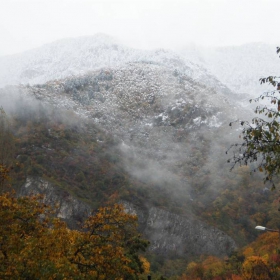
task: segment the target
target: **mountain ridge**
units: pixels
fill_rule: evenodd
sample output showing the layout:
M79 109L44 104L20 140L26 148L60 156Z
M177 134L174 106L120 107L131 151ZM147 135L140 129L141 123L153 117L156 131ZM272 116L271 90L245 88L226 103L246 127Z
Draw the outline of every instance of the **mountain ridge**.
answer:
M91 37L71 38L58 41L43 46L20 54L3 57L0 57L0 86L4 86L10 84L31 84L44 83L50 80L64 78L68 76L84 74L89 71L108 67L108 69L135 62L145 62L165 65L174 71L178 71L183 72L194 79L204 84L206 84L221 90L226 90L226 86L221 84L217 79L209 74L206 69L192 62L182 58L175 52L162 49L150 50L145 51L129 48L114 41L111 37L102 35L97 35Z

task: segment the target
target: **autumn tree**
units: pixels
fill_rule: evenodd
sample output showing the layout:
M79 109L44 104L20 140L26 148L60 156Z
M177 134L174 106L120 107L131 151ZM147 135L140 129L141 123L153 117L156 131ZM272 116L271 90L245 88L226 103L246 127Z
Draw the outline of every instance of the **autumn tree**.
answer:
M272 91L266 92L259 97L253 100L258 102L264 100L268 100L270 104L257 106L254 112L262 117L254 117L251 121L240 121L240 123L243 128L240 137L243 142L231 145L231 150L233 150L233 157L228 161L233 163L233 167L237 165L246 165L253 164L255 172L257 170L264 173L264 182L271 182L273 190L275 188L274 179L280 172L280 124L279 120L280 114L280 88L277 81L280 77L268 76L270 77L260 79L261 84L266 82L276 88ZM280 54L280 47L277 48L277 53ZM230 123L231 126L234 123Z
M278 253L279 235L275 232L269 232L259 236L255 241L244 247L239 249L231 254L230 256L225 259L218 258L213 256L201 257L199 262L191 262L189 263L185 272L179 279L182 280L213 280L215 279L220 280L224 279L229 280L276 280L280 279L280 257Z
M280 271L279 267L280 261L280 257L278 253L279 249L278 250L279 242L279 237L278 233L274 232L269 232L259 236L256 241L253 242L244 248L243 249L243 254L245 259L242 265L242 273L243 279L263 279L279 279L280 275Z
M76 265L82 274L89 275L103 279L137 279L137 275L144 272L144 268L138 254L140 250L144 251L148 244L146 241L142 240L136 230L136 225L137 217L126 213L121 205L115 205L112 207L100 208L97 213L86 220L83 227L85 231L81 232L81 235L75 243L75 251L70 260L71 263Z
M139 255L139 251L144 251L148 245L148 241L143 240L137 232L137 217L126 213L121 205L101 208L85 221L80 231L76 230L70 230L64 222L54 216L55 211L42 202L43 196L18 197L13 193L5 192L0 197L0 279L101 279L138 279L141 274L148 271L149 267L147 260ZM7 173L0 173L1 180L7 179ZM6 167L0 166L0 171Z

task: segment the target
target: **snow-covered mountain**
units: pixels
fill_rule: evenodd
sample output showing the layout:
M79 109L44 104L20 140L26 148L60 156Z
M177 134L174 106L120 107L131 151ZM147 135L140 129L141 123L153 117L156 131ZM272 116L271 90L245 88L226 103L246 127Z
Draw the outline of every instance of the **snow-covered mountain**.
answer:
M89 71L108 67L109 68L119 67L131 62L141 63L144 62L154 64L163 65L173 71L178 71L185 74L201 83L219 90L224 91L228 89L204 68L186 59L184 59L174 52L162 49L146 51L129 48L120 44L114 39L108 36L100 34L90 37L85 37L60 40L26 52L20 54L0 57L0 88L6 85L23 84L37 84L44 83L50 80L65 78L66 77L84 74Z
M145 51L128 48L123 46L113 39L104 35L62 40L22 54L0 58L0 81L2 85L22 83L27 83L33 86L21 86L21 91L28 97L33 96L37 99L61 108L74 110L81 117L94 120L100 127L121 140L123 144L120 148L126 154L146 163L142 169L128 163L127 167L132 174L139 177L169 177L169 181L181 181L177 184L184 188L185 183L183 177L207 172L211 169L215 177L219 169L213 159L213 153L224 154L224 150L216 150L216 145L222 145L223 140L232 133L227 126L229 122L238 118L248 111L239 109L239 105L234 94L204 67L183 58L174 52L163 50ZM194 154L194 150L200 151Z
M205 48L192 45L176 51L165 50L161 49L155 50L142 50L129 48L121 44L115 39L103 34L99 34L89 37L72 38L60 40L20 54L0 57L0 87L18 84L41 84L51 80L66 78L70 76L81 75L97 69L119 67L131 63L148 63L167 67L175 73L180 72L200 83L217 91L230 93L229 89L236 94L233 98L239 100L242 106L248 105L248 99L259 95L272 88L266 85L260 85L259 78L271 75L277 76L280 72L280 64L276 52L275 46L258 43L232 47L212 48Z
M201 200L201 194L207 193L207 202L211 201L218 190L224 188L224 178L229 171L229 167L224 167L226 160L225 154L227 137L231 138L236 132L229 127L228 123L240 114L238 104L232 99L233 93L205 71L198 72L206 75L210 83L200 83L194 76L194 68L184 65L183 59L170 60L170 52L160 51L158 56L154 56L149 60L139 60L132 62L122 62L111 67L107 66L83 74L52 80L42 84L32 85L8 86L0 90L0 102L6 110L4 99L8 102L14 96L20 96L20 101L9 102L18 107L13 109L31 114L30 107L46 108L51 107L51 111L67 110L71 112L67 114L67 123L71 122L72 111L79 116L79 124L85 121L94 122L96 127L106 133L102 134L89 132L93 142L102 143L106 141L104 134L112 136L118 144L117 149L121 159L121 165L133 182L140 181L143 187L139 192L145 192L145 185L155 193L162 192L168 199L168 204L175 206L170 212L155 208L151 205L140 202L135 197L136 206L141 209L152 209L151 215L154 219L147 218L147 210L138 212L141 224L150 240L152 251L166 255L170 252L182 256L206 253L221 255L231 252L235 246L235 242L223 232L208 225L207 221L201 222L195 211L195 206ZM31 147L39 154L47 153L48 149L55 151L47 141L42 145L37 142ZM170 213L179 209L184 209L185 219ZM47 123L42 125L47 135L51 134L51 129ZM105 152L111 157L110 145ZM32 183L37 185L42 179L36 180ZM49 185L48 181L44 181L44 185ZM155 58L160 62L150 61ZM98 149L97 144L93 150ZM187 246L182 246L182 241Z
M240 108L236 94L214 76L199 59L192 55L193 62L174 52L163 50L145 51L128 48L105 35L63 40L21 54L0 58L0 85L6 87L0 90L1 106L5 95L9 101L15 92L20 94L25 104L25 112L37 99L44 107L48 105L57 110L62 109L74 112L84 120L93 121L98 127L117 140L119 144L119 152L122 156L124 168L131 177L154 187L156 191L167 193L172 205L184 205L191 213L193 204L203 197L204 203L211 200L217 192L225 187L225 177L230 178L229 167L225 165L227 157L225 153L231 142L235 142L237 131L229 127L229 122L247 114L246 108ZM97 142L105 141L100 137ZM6 86L11 84L16 86Z
M248 94L250 97L257 97L265 91L272 90L274 89L272 87L265 85L260 85L259 78L270 76L279 76L280 72L280 61L278 56L276 53L276 46L274 46L262 43L253 43L244 45L228 47L214 48L205 48L191 45L177 52L182 56L204 67L234 92L243 95L243 96Z
M191 190L196 187L190 182L196 178L205 178L207 173L208 179L207 188L211 189L214 182L214 177L224 176L219 166L220 160L225 162L226 139L233 132L228 125L228 123L247 111L239 109L237 102L231 99L232 95L228 89L221 91L199 83L186 74L161 64L139 62L129 63L116 67L99 69L80 76L70 77L32 86L20 86L24 99L33 97L56 108L70 110L75 112L84 119L92 120L101 128L121 141L120 149L127 161L125 168L132 175L142 180L155 181L181 198L189 197ZM18 88L6 87L0 94L9 93ZM216 184L215 188L223 187Z

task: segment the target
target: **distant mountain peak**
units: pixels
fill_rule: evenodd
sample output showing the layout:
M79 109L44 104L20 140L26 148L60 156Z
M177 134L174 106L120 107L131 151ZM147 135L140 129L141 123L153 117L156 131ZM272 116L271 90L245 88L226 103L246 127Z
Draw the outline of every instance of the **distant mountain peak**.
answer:
M205 68L187 60L182 58L179 54L173 51L163 49L149 50L140 50L127 47L121 44L114 38L105 34L100 33L93 36L88 36L76 38L70 38L57 41L15 56L9 56L0 58L0 87L10 84L41 84L54 79L62 79L71 76L79 75L102 68L113 68L133 63L144 63L162 65L168 68L172 71L180 72L205 85L217 88L221 88L221 83L207 72Z

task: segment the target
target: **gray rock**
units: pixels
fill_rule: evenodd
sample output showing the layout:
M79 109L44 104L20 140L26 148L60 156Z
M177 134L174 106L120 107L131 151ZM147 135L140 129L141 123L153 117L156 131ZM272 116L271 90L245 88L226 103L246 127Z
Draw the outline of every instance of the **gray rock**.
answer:
M163 255L173 255L181 257L205 254L215 255L221 257L230 254L237 246L234 240L222 231L207 224L199 220L195 217L191 215L187 217L180 216L155 207L146 208L138 207L128 202L122 201L122 202L129 213L137 215L140 229L144 235L151 243L149 248L152 252Z
M36 195L41 194L44 196L43 201L44 203L55 207L56 209L56 216L66 221L70 227L75 227L87 217L90 215L90 207L84 203L83 203L72 196L66 191L64 191L58 188L51 183L41 178L28 177L25 183L22 187L19 194L21 196L32 195L30 194Z
M142 205L138 206L126 201L120 201L124 206L127 212L138 216L139 230L151 243L148 249L156 254L168 256L186 257L196 255L206 254L215 255L221 257L229 254L237 247L235 241L223 232L199 220L195 217L191 215L187 217L180 216L156 207L151 207ZM82 202L78 200L65 191L61 191L51 183L41 178L28 177L25 183L22 187L19 195L44 194L43 202L57 207L57 216L67 221L73 227L90 215L90 207Z

